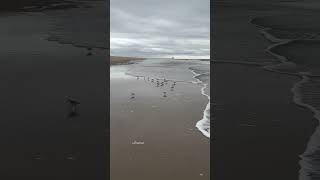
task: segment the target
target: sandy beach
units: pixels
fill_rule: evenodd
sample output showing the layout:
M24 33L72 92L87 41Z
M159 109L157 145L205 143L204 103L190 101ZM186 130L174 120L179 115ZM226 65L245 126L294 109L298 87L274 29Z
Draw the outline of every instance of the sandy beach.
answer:
M0 167L0 178L5 179L57 179L61 180L68 179L107 179L108 169L107 165L108 157L107 139L105 133L107 113L108 93L107 83L108 65L106 58L107 51L100 48L94 48L94 42L90 41L91 45L86 47L73 46L76 43L60 43L56 41L47 41L53 32L57 34L66 34L71 31L70 26L64 26L65 22L75 18L81 18L81 14L86 17L82 22L82 26L87 27L86 22L91 18L90 24L102 18L99 14L105 8L99 8L103 2L90 3L91 8L65 8L38 12L7 12L0 17L2 38L0 51L1 67L0 73L2 78L1 89L1 137L2 147L0 151L1 160ZM66 96L76 99L80 102L77 114L70 113L70 108L66 102ZM83 38L78 43L86 39L91 39L93 33L98 36L97 31L92 32L87 29L87 34L85 31L79 32ZM63 17L63 14L77 14L80 16L71 16ZM101 38L105 37L105 33L100 34ZM93 50L87 50L91 46ZM59 26L59 31L55 30ZM87 54L91 51L91 55Z
M212 95L214 100L213 117L214 126L212 130L214 135L212 139L212 156L213 179L220 179L317 179L319 175L317 160L318 155L317 150L319 109L318 91L318 71L316 50L318 46L318 24L314 23L319 17L317 10L320 6L314 1L305 1L301 2L291 1L274 1L270 2L260 1L234 1L215 1L216 12L214 37L212 38L215 55L214 59L218 63L214 63L213 80L214 87Z
M196 61L191 63L164 59L148 59L133 64L111 66L110 82L111 124L111 180L131 179L136 180L159 179L183 179L187 180L204 179L209 179L210 175L209 167L210 161L210 149L209 138L205 136L197 129L196 124L202 117L202 115L208 101L207 97L201 94L201 85L194 83L194 75L188 67L198 67L200 61Z
M114 56L110 56L110 65L118 65L123 64L134 63L135 61L144 60L144 58L130 57L126 57Z

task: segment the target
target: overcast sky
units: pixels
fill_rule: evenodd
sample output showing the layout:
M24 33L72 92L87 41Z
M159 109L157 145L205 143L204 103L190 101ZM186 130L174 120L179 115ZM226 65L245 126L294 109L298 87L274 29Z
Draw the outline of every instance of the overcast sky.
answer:
M111 50L111 55L118 56L155 57L163 57L190 58L209 58L210 52L210 0L111 0L111 20L110 24L111 34L110 40Z

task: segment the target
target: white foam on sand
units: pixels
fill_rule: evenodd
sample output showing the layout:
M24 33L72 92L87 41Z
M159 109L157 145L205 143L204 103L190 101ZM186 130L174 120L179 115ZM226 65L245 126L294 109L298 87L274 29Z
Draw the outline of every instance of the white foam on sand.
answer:
M198 81L196 81L192 83L202 84L201 93L203 95L207 97L209 101L208 102L206 106L206 107L203 112L203 116L201 120L200 120L196 123L196 127L197 127L199 131L203 133L203 135L209 138L210 138L210 95L209 95L205 93L205 89L207 88L208 84L203 83L200 79L196 78L202 74L199 74L197 73L193 70L190 71L194 74L193 78L194 78Z

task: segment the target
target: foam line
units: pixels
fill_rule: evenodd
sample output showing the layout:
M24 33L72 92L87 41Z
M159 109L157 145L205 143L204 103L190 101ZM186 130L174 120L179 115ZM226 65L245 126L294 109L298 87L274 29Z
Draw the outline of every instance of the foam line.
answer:
M201 120L199 120L196 124L196 126L200 132L202 132L203 135L209 138L210 138L210 95L209 95L205 93L205 89L207 88L208 84L203 83L202 81L197 78L197 77L201 75L201 74L196 73L195 71L191 69L191 71L194 75L193 78L197 80L193 82L197 84L203 84L202 88L201 89L201 94L207 97L209 101L208 102L206 106L206 107L203 112L203 116Z

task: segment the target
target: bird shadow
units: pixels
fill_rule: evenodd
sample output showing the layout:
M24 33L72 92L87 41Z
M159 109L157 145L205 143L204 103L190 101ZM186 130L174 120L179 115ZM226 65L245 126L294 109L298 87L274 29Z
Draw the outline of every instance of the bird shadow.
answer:
M69 113L68 111L67 118L67 119L71 119L71 120L75 118L80 116L80 114L78 112L74 111L70 111Z

